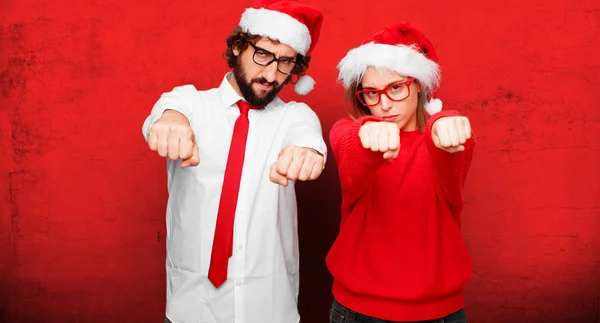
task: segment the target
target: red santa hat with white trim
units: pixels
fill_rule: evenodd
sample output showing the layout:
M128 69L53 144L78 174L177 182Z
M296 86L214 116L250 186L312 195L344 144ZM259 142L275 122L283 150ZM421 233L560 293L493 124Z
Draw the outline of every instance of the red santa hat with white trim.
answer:
M322 24L323 16L322 12L311 6L299 2L295 0L257 0L251 7L246 9L242 15L239 25L243 31L256 35L267 37L280 42L289 46L299 54L306 56L310 54L315 47L318 41ZM315 81L309 75L302 75L295 84L295 92L302 95L309 93L314 87Z
M339 79L347 90L355 82L360 82L365 71L369 67L386 70L417 79L422 89L425 109L428 114L432 115L442 110L442 100L435 98L435 93L440 85L441 75L437 54L431 41L419 30L410 24L401 22L394 25L384 28L366 39L360 46L349 51L345 57L338 63Z

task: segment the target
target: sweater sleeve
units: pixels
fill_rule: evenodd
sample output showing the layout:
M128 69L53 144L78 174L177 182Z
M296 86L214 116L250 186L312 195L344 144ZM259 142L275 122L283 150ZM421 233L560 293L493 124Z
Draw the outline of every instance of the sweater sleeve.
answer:
M338 169L342 190L346 192L352 199L357 198L368 186L367 184L371 175L375 172L377 168L385 162L382 152L374 152L368 149L363 148L359 135L359 129L366 121L381 121L379 118L371 116L365 116L355 120L348 118L342 119L335 123L330 132L330 141Z
M471 164L475 145L475 134L472 130L471 137L464 145L465 150L454 153L449 153L435 146L432 137L432 127L435 122L441 118L452 116L460 116L459 112L455 110L446 110L433 115L428 121L425 128L425 139L438 171L438 176L444 196L450 205L453 213L458 219L463 206L463 198L462 194L467 175Z

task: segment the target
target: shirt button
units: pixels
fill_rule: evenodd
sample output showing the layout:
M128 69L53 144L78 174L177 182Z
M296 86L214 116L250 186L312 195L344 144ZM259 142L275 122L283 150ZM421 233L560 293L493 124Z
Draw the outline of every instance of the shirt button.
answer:
M238 280L237 280L235 284L237 285L235 286L241 286L242 284L242 282Z
M239 244L238 247L239 250L242 250L243 249L243 245Z

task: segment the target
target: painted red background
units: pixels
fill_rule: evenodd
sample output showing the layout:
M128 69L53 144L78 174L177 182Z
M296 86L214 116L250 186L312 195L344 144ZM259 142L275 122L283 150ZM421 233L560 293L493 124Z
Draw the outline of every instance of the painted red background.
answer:
M161 322L164 314L165 278L164 274L166 182L164 161L147 149L139 127L161 93L188 82L202 89L217 86L227 68L221 57L225 38L251 1L156 0L152 1L1 0L0 13L0 322ZM480 139L465 193L464 235L474 262L474 275L466 290L470 322L545 322L600 323L600 111L600 4L596 1L469 1L309 0L326 13L322 36L309 71L318 84L309 97L298 97L288 88L283 93L284 99L303 99L320 115L326 138L333 123L344 115L342 87L336 83L336 64L347 51L376 29L400 20L411 21L426 32L438 49L443 70L442 98L446 105L468 114ZM299 185L301 252L301 309L304 323L327 323L331 280L323 260L338 230L340 196L335 165L331 158L320 180Z

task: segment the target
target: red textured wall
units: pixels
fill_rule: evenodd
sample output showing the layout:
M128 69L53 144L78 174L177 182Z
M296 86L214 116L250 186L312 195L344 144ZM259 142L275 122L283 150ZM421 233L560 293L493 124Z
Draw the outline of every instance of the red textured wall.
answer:
M147 150L139 127L160 93L187 82L202 88L217 86L227 68L220 56L227 36L250 1L157 0L153 1L83 1L1 0L0 13L0 322L161 322L164 311L164 213L166 202L165 162ZM441 95L447 106L459 109L469 115L480 139L466 189L463 232L474 262L474 277L467 287L467 307L471 323L537 322L600 323L600 107L600 4L596 1L467 1L309 0L325 12L324 30L310 70L318 85L309 97L299 98L288 88L283 93L284 99L304 99L320 114L326 137L332 124L343 115L343 90L335 82L335 65L344 53L376 29L400 20L409 20L423 29L438 47L444 74ZM320 180L299 185L302 274L300 305L304 323L326 323L331 298L330 279L323 261L338 229L340 196L335 166L331 158Z

